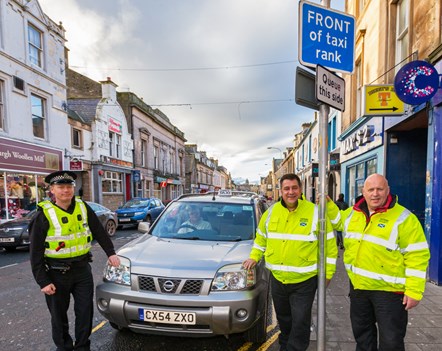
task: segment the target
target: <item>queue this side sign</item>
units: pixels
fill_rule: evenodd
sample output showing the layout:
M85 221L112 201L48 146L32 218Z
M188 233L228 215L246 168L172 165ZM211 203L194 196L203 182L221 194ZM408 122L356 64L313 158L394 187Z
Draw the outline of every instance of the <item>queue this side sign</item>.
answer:
M327 8L316 4L304 1L300 1L299 6L299 38L298 59L302 65L314 67L319 64L331 70L346 73L353 73L354 69L355 24L355 18L345 13Z

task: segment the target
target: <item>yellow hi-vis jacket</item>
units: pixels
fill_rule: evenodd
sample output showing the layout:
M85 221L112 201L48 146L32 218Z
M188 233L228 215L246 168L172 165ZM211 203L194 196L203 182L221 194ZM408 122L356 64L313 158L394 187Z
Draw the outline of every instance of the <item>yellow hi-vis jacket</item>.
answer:
M92 235L87 222L87 210L82 200L75 198L76 203L74 211L72 214L64 211L49 201L42 201L37 205L42 208L49 223L49 228L46 239L45 257L54 258L72 258L84 255L88 253L91 247Z
M284 284L299 283L318 275L319 221L318 206L306 200L299 199L297 208L291 212L280 202L274 203L263 215L260 221L253 247L249 257L258 261L264 256L267 269L271 271L275 278ZM326 278L331 279L336 270L337 248L333 229L331 224L327 219L325 244L326 252Z
M327 202L328 215L334 225L335 229L343 232L345 250L344 255L344 263L350 279L355 289L400 292L416 300L421 300L424 292L426 280L426 271L430 255L428 246L422 226L416 216L408 210L397 203L396 197L389 195L386 205L370 215L365 201L362 197L358 198L356 204L344 211L339 211L338 207L331 201Z

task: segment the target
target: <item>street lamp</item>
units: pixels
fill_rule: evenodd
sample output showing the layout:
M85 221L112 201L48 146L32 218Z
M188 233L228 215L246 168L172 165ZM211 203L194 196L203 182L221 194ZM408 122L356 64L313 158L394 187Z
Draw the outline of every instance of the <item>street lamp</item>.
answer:
M274 149L279 150L281 158L282 159L283 159L282 155L283 156L282 150L280 148L274 147L269 146L269 147L266 148L269 149Z

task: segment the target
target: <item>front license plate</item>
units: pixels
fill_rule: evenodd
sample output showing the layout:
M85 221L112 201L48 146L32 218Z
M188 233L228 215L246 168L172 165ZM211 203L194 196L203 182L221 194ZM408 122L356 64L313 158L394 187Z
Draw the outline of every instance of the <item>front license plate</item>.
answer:
M122 222L130 222L130 218L120 218L119 221Z
M13 238L0 238L0 242L9 243L13 242L16 240Z
M193 313L170 311L154 310L139 308L139 319L143 321L150 322L170 324L196 325L196 315L197 314Z

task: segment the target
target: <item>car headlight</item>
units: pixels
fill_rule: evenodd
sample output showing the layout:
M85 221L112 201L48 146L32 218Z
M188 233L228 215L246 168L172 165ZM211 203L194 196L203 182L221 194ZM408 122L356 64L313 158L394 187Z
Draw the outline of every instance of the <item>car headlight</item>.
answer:
M255 268L248 270L244 269L241 264L234 264L225 266L218 270L212 284L211 291L224 291L239 290L248 288L256 284L256 272Z
M144 214L144 212L142 211L138 212L136 212L135 211L134 216L139 216Z
M103 277L104 281L130 286L131 282L130 271L130 260L124 257L119 256L120 260L120 264L117 268L113 266L108 263L105 268Z

